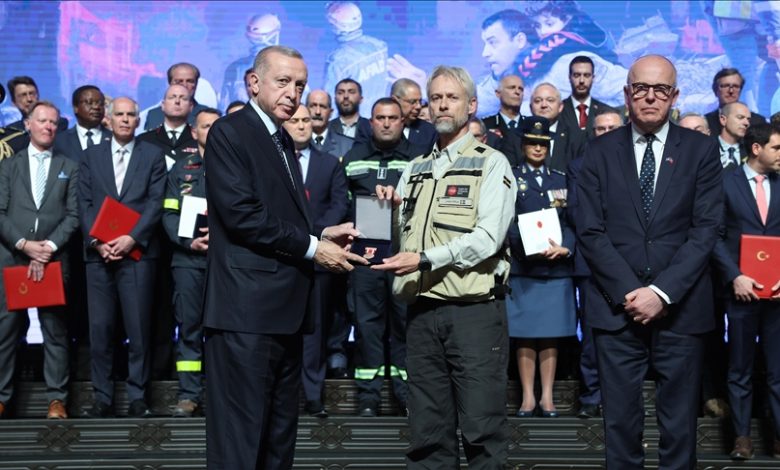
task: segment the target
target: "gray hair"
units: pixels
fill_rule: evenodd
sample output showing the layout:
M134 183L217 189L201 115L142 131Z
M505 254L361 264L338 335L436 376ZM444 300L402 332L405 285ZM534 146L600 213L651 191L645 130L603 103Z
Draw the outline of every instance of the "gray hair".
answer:
M121 96L111 100L108 106L108 114L109 116L113 115L114 107L115 102L120 99L125 99L130 101L133 103L136 116L139 116L139 106L137 102L131 98L125 96Z
M534 96L539 88L543 86L547 86L552 88L557 96L558 100L562 102L562 97L560 91L556 86L549 82L544 82L535 86L532 93L532 97Z
M468 71L461 67L457 67L440 65L435 67L433 71L430 75L427 82L428 97L430 102L430 97L431 83L437 78L441 76L449 77L459 83L465 90L469 101L476 97L476 90L474 82Z
M395 96L402 98L407 95L407 90L412 87L420 89L419 84L413 80L406 78L401 78L392 83L390 95Z
M303 60L302 54L297 50L288 46L276 45L274 46L270 46L263 49L256 55L253 66L253 70L261 79L268 68L268 56L273 53L277 53L289 57Z

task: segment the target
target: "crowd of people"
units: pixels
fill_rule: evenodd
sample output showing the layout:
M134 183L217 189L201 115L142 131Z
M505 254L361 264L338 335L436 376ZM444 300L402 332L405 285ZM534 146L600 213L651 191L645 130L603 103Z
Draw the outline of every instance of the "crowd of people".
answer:
M398 407L410 420L413 442L407 458L412 468L454 468L458 459L457 426L470 463L485 469L507 457L506 394L508 355L514 354L523 395L517 417L557 417L553 391L561 340L581 332L579 417L605 419L607 462L617 468L642 468L642 383L651 368L656 379L661 464L673 468L694 468L697 412L731 418L736 436L732 458L753 458L750 428L756 336L760 337L766 361L769 408L774 419L774 455L780 456L780 352L769 338L780 328L780 283L762 286L739 270L741 234L780 236L780 128L738 101L745 80L737 69L723 68L712 80L719 107L704 116L673 108L679 94L674 65L661 56L642 57L627 71L624 108L615 109L591 96L595 63L587 56L575 56L568 65L572 95L564 99L554 84L542 83L527 91L522 76L507 74L495 86L498 114L478 120L477 86L464 69L439 66L422 83L406 78L395 80L387 97L363 104L361 82L343 77L332 90L312 88L305 97L306 65L296 50L274 45L261 51L243 78L249 101L229 104L224 112L194 102L199 69L189 62L171 65L161 106L150 111L141 134L138 104L130 97L107 99L98 87L84 84L72 93L76 124L68 128L55 105L43 99L31 76L8 80L8 94L24 118L0 130L0 265L27 265L29 278L40 280L51 261L62 261L68 304L40 309L49 418L68 418L69 350L88 349L94 402L78 414L94 418L114 416L114 354L126 337L128 346L127 385L130 417L152 416L147 401L154 344L176 342L175 365L180 390L173 416L188 417L200 414L204 389L208 386L208 455L215 468L251 468L259 447L258 468L282 468L291 463L299 388L305 396L305 413L325 418L324 378L355 379L361 417L378 416L382 382L389 377ZM393 204L394 254L377 260L377 247L362 244L360 253L347 250L359 235L354 202L358 196L376 196ZM26 315L9 311L0 295L0 418L8 413L13 394L15 354L27 324ZM130 234L98 241L89 233L106 196L141 214ZM561 239L534 253L520 234L517 216L554 208L561 228ZM178 229L186 195L208 199L207 226L185 238ZM531 92L531 116L519 112L525 92ZM353 358L346 346L351 327L356 332ZM370 120L359 116L364 105L371 105ZM534 396L537 374L542 396ZM728 348L723 340L728 317Z

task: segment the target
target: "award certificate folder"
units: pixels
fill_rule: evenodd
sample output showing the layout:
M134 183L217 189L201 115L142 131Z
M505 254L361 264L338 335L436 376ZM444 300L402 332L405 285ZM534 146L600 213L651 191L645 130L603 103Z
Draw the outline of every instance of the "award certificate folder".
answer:
M197 233L197 223L198 215L204 214L207 209L207 202L206 198L184 195L182 201L178 231L178 236L184 238L197 238L192 235ZM202 236L202 233L196 237Z
M139 213L115 200L113 198L106 196L103 202L93 225L90 230L89 235L94 238L106 243L115 239L120 236L129 234L137 223L141 216ZM136 247L128 254L131 258L137 261L141 256L141 250Z
M552 208L518 215L518 226L526 256L537 255L551 247L549 240L551 239L560 245L562 242L562 233L557 211L555 208Z
M773 295L771 289L780 279L780 237L752 235L741 235L739 268L742 273L756 280L759 284L763 285L763 289L754 291L759 298L768 299Z
M7 307L9 311L38 307L59 306L66 304L61 266L61 262L57 261L45 264L43 278L39 283L27 278L28 265L7 267L3 269L3 279L6 296Z
M357 195L355 199L355 228L362 234L352 242L352 251L368 260L371 264L382 264L382 259L391 256L392 252L392 201L378 199L374 196L363 196Z

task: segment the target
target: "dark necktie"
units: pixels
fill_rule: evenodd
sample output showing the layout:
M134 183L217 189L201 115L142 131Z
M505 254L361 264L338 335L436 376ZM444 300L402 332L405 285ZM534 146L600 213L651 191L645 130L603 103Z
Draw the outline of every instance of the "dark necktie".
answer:
M543 179L541 170L537 169L533 171L533 173L538 184L541 186L543 182Z
M510 120L508 124L508 127L511 129L515 129L517 126L517 122L513 120Z
M728 153L729 165L733 163L738 166L739 164L735 156L736 150L733 146L728 148Z
M272 140L276 147L288 175L292 184L293 188L296 188L295 182L285 152L284 147L282 143L280 135L280 131L278 131L271 135Z
M323 144L324 139L322 135L319 135L315 137L315 145L319 148L321 148Z
M652 144L656 137L652 134L645 135L647 143L641 165L639 178L642 207L646 220L648 219L652 208L654 195L655 163L655 159Z
M177 131L173 130L172 129L169 133L171 137L171 143L173 147L175 147L177 142Z
M587 105L586 105L582 103L577 106L577 108L579 112L579 125L580 129L583 129L587 127L587 117L588 117L585 111L586 111Z
M90 147L94 146L94 142L93 142L92 138L94 134L91 130L87 130L86 134L86 148L90 148Z

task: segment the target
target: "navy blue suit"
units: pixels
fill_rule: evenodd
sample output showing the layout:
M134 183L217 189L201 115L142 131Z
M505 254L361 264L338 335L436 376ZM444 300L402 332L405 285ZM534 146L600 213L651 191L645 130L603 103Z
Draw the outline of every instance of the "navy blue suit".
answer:
M92 367L92 381L95 392L95 400L111 406L113 400L114 384L110 379L113 362L113 346L117 317L116 305L120 305L125 332L129 340L127 390L129 401L144 399L145 389L150 377L150 327L156 260L160 252L160 242L157 237L165 188L165 168L161 151L155 146L136 141L127 168L121 193L117 194L110 139L86 150L80 165L79 211L84 238ZM122 260L106 263L91 245L90 231L106 195L142 214L130 235L143 253L138 262L126 257Z
M780 335L780 304L765 300L749 302L740 302L734 297L731 282L742 273L739 268L740 244L742 234L770 236L780 236L780 177L775 173L769 174L770 198L766 225L762 224L755 197L742 165L724 176L725 207L721 234L712 257L725 284L724 289L729 292L727 303L729 350L728 387L729 399L732 410L732 421L737 436L749 436L753 396L752 375L756 345L755 338L760 336L766 362L769 405L772 413L776 440L780 435ZM763 289L771 289L772 285L765 285Z
M301 372L302 332L309 327L307 315L314 275L313 263L305 258L313 231L313 224L291 140L283 129L279 131L285 151L282 158L262 118L251 104L217 120L210 130L205 152L210 239L204 307L205 349L208 370L207 389L207 466L220 469L291 468L296 435Z
M661 425L660 468L695 468L696 420L700 387L702 335L714 327L712 289L708 264L715 243L722 210L721 169L717 147L711 139L699 133L670 124L660 163L650 214L646 221L641 201L639 179L630 125L594 139L586 148L578 183L578 210L575 217L579 245L592 272L594 283L586 289L586 307L596 339L604 411L607 467L624 470L644 468L644 452L640 438L643 426L642 383L651 364L659 374L657 398L658 417ZM668 314L644 326L634 321L623 309L624 297L632 290L653 285L669 296L672 303L666 307Z
M354 143L354 140L339 133L329 131L321 146L318 146L313 137L311 147L316 149L322 153L329 154L339 159L343 157L352 147Z
M62 153L72 160L79 163L83 154L86 150L82 148L77 132L77 128L75 126L65 131L57 134L55 140L55 151ZM100 125L101 137L101 142L103 141L110 140L111 133L112 132Z
M410 143L418 147L424 148L426 154L430 152L438 138L438 134L433 124L421 119L416 119L409 127L409 135L407 139Z
M323 268L315 265L315 279L312 293L311 308L314 330L303 338L303 371L302 380L306 399L312 401L320 401L325 375L326 333L329 329L333 312L334 297L333 292L337 278L344 276L328 272ZM343 168L336 157L310 147L310 154L305 185L310 212L314 220L314 233L321 233L325 227L336 225L342 222L346 217L348 209L347 183Z
M352 140L356 143L370 140L372 133L371 127L369 119L362 117L358 117L357 127L354 138L348 137L344 134L343 125L340 118L336 117L328 123L328 127L329 133L335 133Z

